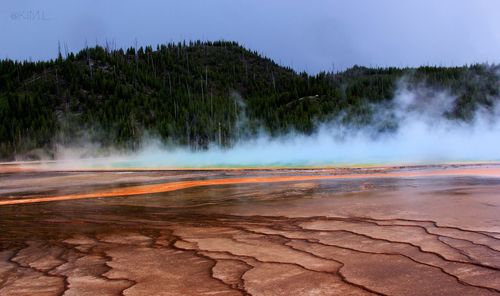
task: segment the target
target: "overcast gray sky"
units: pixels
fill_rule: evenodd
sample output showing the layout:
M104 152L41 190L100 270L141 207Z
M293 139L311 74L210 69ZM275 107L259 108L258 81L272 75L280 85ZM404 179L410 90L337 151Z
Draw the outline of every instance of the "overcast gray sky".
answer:
M48 59L56 57L58 41L65 43L72 52L84 47L86 40L89 45L104 44L106 40L115 43L117 47L133 46L136 38L139 45L144 45L192 39L213 40L221 39L234 40L273 59L282 64L313 73L321 70L341 69L354 65L380 66L455 65L478 62L500 62L500 0L319 0L315 1L279 0L182 0L175 1L79 0L56 1L1 0L0 5L0 58L23 59Z

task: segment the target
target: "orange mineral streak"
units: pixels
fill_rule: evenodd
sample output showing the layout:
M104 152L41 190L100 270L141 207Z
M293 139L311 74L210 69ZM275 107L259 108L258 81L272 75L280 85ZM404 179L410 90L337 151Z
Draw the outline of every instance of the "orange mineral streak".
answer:
M448 169L436 170L392 172L347 174L331 175L296 176L249 177L205 180L182 181L159 184L143 185L117 188L89 193L82 193L54 196L35 198L27 198L4 200L0 200L0 206L7 205L25 204L56 201L74 200L83 199L131 196L136 195L151 194L174 191L184 189L203 186L261 183L292 182L318 180L343 179L382 178L409 178L422 177L445 176L464 176L493 177L500 178L500 168L463 168L459 169ZM0 197L0 199L4 199L7 197Z

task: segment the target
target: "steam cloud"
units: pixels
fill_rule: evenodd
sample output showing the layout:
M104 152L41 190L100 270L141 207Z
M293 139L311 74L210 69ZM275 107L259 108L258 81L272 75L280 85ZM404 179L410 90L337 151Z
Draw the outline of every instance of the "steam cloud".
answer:
M213 146L207 150L197 151L181 147L167 147L154 140L149 140L140 151L132 153L117 153L113 156L82 160L75 163L78 153L93 148L88 147L78 151L70 149L61 149L58 158L61 166L96 167L208 167L305 166L327 166L357 164L434 163L472 161L500 161L500 124L497 120L500 110L497 105L490 109L478 108L471 122L446 119L445 114L451 111L457 98L445 91L437 91L424 86L411 88L402 80L390 104L373 106L376 116L373 126L359 129L335 122L319 123L317 132L310 136L292 133L273 138L262 131L259 136L241 140L230 148L224 148ZM391 120L397 124L396 131L383 133L376 132L377 127ZM247 119L242 115L243 120L239 125ZM237 104L243 104L240 98Z

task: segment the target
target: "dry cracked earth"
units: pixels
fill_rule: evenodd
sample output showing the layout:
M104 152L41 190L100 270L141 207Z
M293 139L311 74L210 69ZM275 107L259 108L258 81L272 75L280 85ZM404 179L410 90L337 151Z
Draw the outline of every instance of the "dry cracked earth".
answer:
M393 168L367 171L349 171L359 177L346 179L316 179L267 183L263 182L192 187L150 194L126 195L127 189L135 186L247 177L311 176L345 174L342 170L211 171L55 172L29 171L10 171L0 174L0 201L67 196L83 193L99 193L110 189L119 189L122 195L112 197L1 205L0 213L0 295L452 295L500 295L500 177L487 174L446 174L435 176L393 176L399 172L418 169ZM445 167L437 170L454 171Z

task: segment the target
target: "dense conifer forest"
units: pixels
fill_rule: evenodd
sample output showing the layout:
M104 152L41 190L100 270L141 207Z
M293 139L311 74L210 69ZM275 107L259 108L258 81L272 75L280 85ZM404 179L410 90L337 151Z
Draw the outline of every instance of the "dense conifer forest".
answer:
M218 41L214 42L193 42L123 49L114 49L104 46L86 48L77 53L59 54L55 60L38 62L5 60L0 61L0 159L11 160L17 157L36 158L39 150L51 156L58 145L73 145L85 140L103 147L117 147L123 149L137 149L145 137L155 137L167 144L188 146L194 149L205 149L210 145L229 147L242 137L248 137L263 131L273 136L292 131L307 134L314 133L318 122L338 121L355 127L372 125L379 109L374 107L390 103L401 80L411 87L424 86L446 91L457 98L453 110L443 115L451 120L471 121L477 107L492 108L500 92L498 66L474 65L460 67L370 68L355 66L339 73L323 72L313 75L298 73L234 42ZM377 129L391 131L396 123L388 121L382 125L378 122Z

